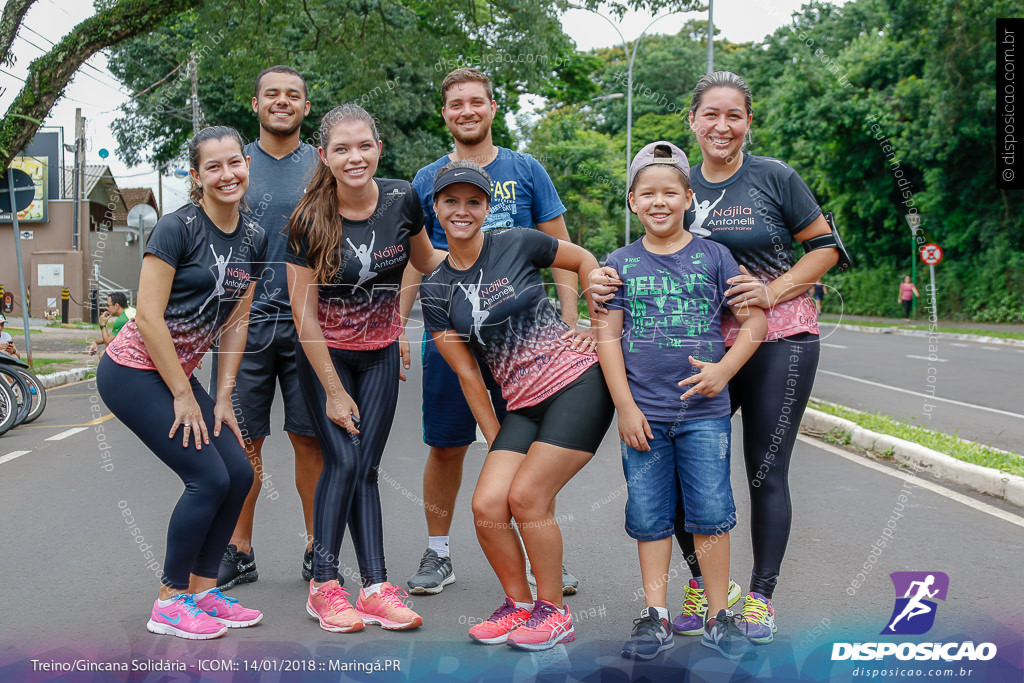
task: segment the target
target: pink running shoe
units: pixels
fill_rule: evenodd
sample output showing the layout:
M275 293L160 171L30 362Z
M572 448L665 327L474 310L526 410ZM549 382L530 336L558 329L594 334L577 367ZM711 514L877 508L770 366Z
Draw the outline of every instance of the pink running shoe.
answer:
M199 640L212 639L224 635L227 631L227 627L211 617L197 605L192 594L176 594L171 598L174 602L166 607L159 607L159 601L155 601L147 628L151 632L157 634L173 635L182 638Z
M241 628L255 625L262 620L263 614L258 610L246 608L240 605L238 599L225 596L219 588L214 588L196 602L197 606L215 620L230 628Z
M568 606L564 606L564 613L553 604L545 600L537 599L532 613L528 621L510 634L507 640L507 644L516 648L533 651L546 650L551 648L560 643L570 642L576 639L571 615Z
M363 620L349 602L349 594L335 579L320 586L319 590L314 590L314 581L311 579L309 594L306 607L308 613L319 622L321 628L330 632L349 632L362 630L364 626Z
M501 606L486 620L473 626L469 631L469 635L472 639L484 644L498 644L505 643L512 632L525 623L532 616L529 610L517 607L514 600L507 596Z
M408 598L408 592L389 582L384 582L381 587L374 595L366 596L365 589L361 589L356 605L356 609L361 615L364 624L379 624L382 628L390 630L404 630L418 627L422 625L422 618L402 602L402 598Z

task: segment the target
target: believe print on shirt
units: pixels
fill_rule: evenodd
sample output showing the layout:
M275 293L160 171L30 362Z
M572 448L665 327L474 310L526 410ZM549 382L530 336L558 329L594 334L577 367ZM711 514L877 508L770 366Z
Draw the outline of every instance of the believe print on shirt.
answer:
M278 159L265 152L256 140L244 146L244 154L251 159L249 169L250 182L245 198L251 216L265 231L268 243L267 262L254 295L250 324L266 321L291 320L292 315L289 301L285 260L288 222L319 162L317 149L304 142L290 154Z
M594 352L582 353L569 348L569 341L560 338L569 328L560 318L548 299L538 269L551 266L558 248L558 240L538 231L522 227L485 233L483 246L476 262L465 271L455 269L447 259L422 283L420 291L425 327L428 332L454 330L479 354L500 386L511 411L538 404L570 383L598 360Z
M230 234L222 232L197 205L188 204L162 217L152 231L147 241L145 253L154 255L175 268L164 318L186 375L190 375L213 343L252 280L259 278L266 257L267 239L261 227L246 216L240 216L236 229ZM134 319L126 323L105 351L117 364L140 369L155 369Z
M368 219L354 221L343 217L340 256L341 267L329 284L318 285L318 320L328 347L352 350L376 350L388 346L398 338L403 330L399 308L399 295L403 271L409 259L410 238L424 228L423 214L416 194L407 181L373 178L379 190L377 208ZM286 261L309 268L307 258L308 242L304 237L297 253L288 243Z
M676 383L700 371L689 362L688 356L707 362L719 362L725 354L725 345L721 330L721 312L727 308L724 296L728 279L740 273L737 263L727 248L712 241L694 237L685 247L671 254L657 254L646 250L642 238L610 255L606 264L616 269L624 283L606 307L623 310L623 333L621 344L629 388L636 404L649 421L676 422L723 417L730 415L730 402L727 388L712 399L697 393L680 404L679 397L688 387L680 388Z
M692 168L690 182L694 193L693 202L685 217L686 228L696 236L705 237L728 247L738 263L746 267L751 274L766 284L787 272L794 266L793 236L809 226L822 212L810 189L793 169L782 161L768 157L746 155L742 166L732 177L718 184L704 180L701 163ZM767 341L807 332L818 334L816 310L810 295L802 294L766 312L768 324ZM739 324L729 311L722 323L727 345L731 345L738 332Z
M536 159L529 155L498 147L497 157L484 168L492 180L492 191L490 211L482 227L484 232L499 228L528 227L554 219L566 212L546 171ZM452 160L447 155L418 171L412 183L418 194L427 221L428 235L435 248L447 249L446 235L433 210L432 192L435 178L440 169Z

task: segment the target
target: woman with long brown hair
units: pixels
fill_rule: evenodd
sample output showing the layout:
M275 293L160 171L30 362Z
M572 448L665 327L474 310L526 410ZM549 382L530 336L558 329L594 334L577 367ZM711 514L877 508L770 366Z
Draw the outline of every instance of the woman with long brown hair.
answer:
M403 329L399 306L401 276L407 263L427 274L443 259L445 252L435 251L423 230L424 216L416 193L407 181L373 178L383 148L373 117L356 105L344 104L325 114L320 125L320 165L290 220L287 258L289 292L297 330L303 353L297 354L302 390L321 444L324 461L314 500L314 567L306 610L329 632L359 631L368 622L393 630L418 627L423 620L400 600L404 591L388 582L384 559L381 508L376 476L395 412L402 361L408 368L408 347L398 342ZM347 592L337 581L338 557L346 525L350 528L363 583L354 610Z

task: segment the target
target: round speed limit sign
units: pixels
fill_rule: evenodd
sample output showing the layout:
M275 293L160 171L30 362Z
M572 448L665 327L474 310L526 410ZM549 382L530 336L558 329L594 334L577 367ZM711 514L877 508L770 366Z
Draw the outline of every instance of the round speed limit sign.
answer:
M922 246L920 250L920 256L922 261L927 265L936 265L942 260L943 254L943 250L936 244L930 243Z

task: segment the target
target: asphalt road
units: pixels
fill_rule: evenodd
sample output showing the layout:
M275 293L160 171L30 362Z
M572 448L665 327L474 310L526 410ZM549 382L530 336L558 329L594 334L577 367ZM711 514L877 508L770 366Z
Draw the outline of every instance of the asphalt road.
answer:
M821 358L812 396L861 410L885 414L900 420L1007 450L1021 452L1024 441L1024 403L1021 383L1024 379L1024 347L963 341L951 341L946 338L857 332L822 325Z
M625 489L615 435L609 433L594 460L567 486L558 499L558 517L566 539L566 564L581 580L581 593L566 600L576 615L577 641L535 655L468 641L468 625L487 616L503 597L474 537L468 496L482 463L483 444L473 445L454 521L452 544L457 582L435 596L416 597L412 606L424 616L424 627L410 632L384 632L373 626L353 635L322 632L304 610L307 587L298 573L304 542L287 438L278 431L264 448L268 477L258 509L255 548L260 580L230 593L267 613L263 623L213 641L187 641L149 634L144 625L158 587L157 571L147 569L142 547L149 544L161 558L168 515L181 490L180 482L115 419L109 419L90 381L51 390L47 411L34 426L17 428L0 439L0 511L3 533L0 555L0 681L212 680L217 681L412 680L694 680L859 681L858 667L888 668L906 662L830 662L833 643L893 640L879 635L893 611L894 588L887 574L898 571L942 571L950 576L949 592L928 635L903 640L995 642L1000 652L992 662L912 663L916 667L941 669L935 680L960 680L943 667L972 668L971 681L1021 681L1024 622L1018 603L1024 569L1024 520L1018 511L996 508L980 498L951 492L898 470L804 440L798 442L791 473L794 519L790 546L775 599L780 633L753 661L735 664L700 646L696 638L677 637L675 647L649 663L635 663L618 656L642 603L635 543L623 532ZM401 393L399 412L380 471L387 556L392 580L401 585L414 569L426 543L420 493L425 449L420 440L418 361ZM733 453L733 482L740 522L732 535L733 577L746 587L751 560L746 485L738 446ZM185 673L52 673L39 668L47 663L75 661L187 667ZM953 367L985 355L944 349L943 387L954 387ZM670 609L679 610L685 569L677 550L669 583ZM397 659L398 672L338 673L340 667ZM922 368L896 358L893 367L904 366L909 384ZM349 572L355 569L349 541L340 555ZM864 345L844 336L827 340L854 348ZM224 665L233 671L200 673L198 668ZM840 369L829 348L823 367ZM309 665L336 669L335 673L302 670ZM272 426L281 428L279 400Z

